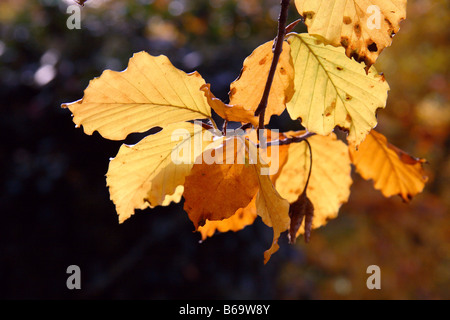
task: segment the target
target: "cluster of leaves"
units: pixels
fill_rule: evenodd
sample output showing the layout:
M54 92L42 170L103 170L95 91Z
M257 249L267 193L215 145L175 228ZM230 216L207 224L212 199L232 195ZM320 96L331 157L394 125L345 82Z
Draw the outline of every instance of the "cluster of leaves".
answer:
M107 184L121 223L133 215L136 209L168 205L184 198L184 209L204 239L218 231L237 231L252 223L258 215L266 225L273 228L273 243L263 256L266 263L278 248L278 238L287 230L291 243L302 233L309 240L311 229L323 226L328 220L337 216L340 206L348 200L350 193L352 164L363 178L373 180L376 188L387 197L398 194L406 201L422 191L427 180L422 167L424 159L415 159L389 143L382 134L373 130L377 123L376 111L385 107L389 86L373 65L381 51L389 45L406 13L406 0L364 1L360 0L348 1L335 0L327 4L314 0L296 0L295 4L309 32L300 34L291 31L300 20L286 27L282 17L289 5L289 1L282 1L278 37L260 46L244 61L240 77L230 84L229 102L225 103L213 95L210 85L196 72L187 74L173 66L167 57L150 55L144 52L136 53L130 60L127 69L121 72L107 70L98 78L92 80L80 100L62 105L73 113L73 120L77 126L83 126L86 135L98 131L104 138L123 141L130 133L143 132L159 126L162 130L146 137L134 145L123 145L115 158L111 160L107 174ZM293 120L299 120L306 131L289 132L261 131L273 116L279 116L285 109ZM379 8L380 27L369 29L367 7L374 4ZM227 128L228 122L239 122L244 135L231 132ZM336 127L347 131L346 141L339 140L334 132ZM225 121L220 130L212 118L213 111ZM272 166L276 159L278 169L267 174L260 173ZM186 160L178 164L173 161L173 153ZM277 159L270 158L276 152L280 155Z

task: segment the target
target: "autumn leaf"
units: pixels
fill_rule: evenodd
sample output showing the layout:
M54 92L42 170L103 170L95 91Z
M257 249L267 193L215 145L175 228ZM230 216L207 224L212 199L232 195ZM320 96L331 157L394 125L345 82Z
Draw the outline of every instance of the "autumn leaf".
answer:
M281 197L273 185L268 175L259 175L259 184L260 188L257 195L256 202L256 209L257 213L265 224L273 229L273 240L270 248L264 252L264 263L268 262L272 254L276 252L279 249L278 240L281 234L288 229L290 224L289 209L289 204L287 200Z
M211 221L205 220L205 225L199 228L203 238L210 236L217 230L224 232L231 230L235 231L240 230L247 225L253 222L255 218L254 213L261 217L263 222L268 226L272 228L274 233L272 244L269 249L264 252L264 263L268 262L272 254L279 250L278 240L281 234L288 229L290 224L289 209L289 203L279 195L272 182L270 175L260 173L265 172L267 174L269 165L264 162L269 152L262 152L249 140L244 140L245 147L239 150L244 150L248 156L248 163L244 166L250 169L253 173L245 173L246 184L253 190L255 178L257 183L256 187L257 195L250 201L246 207L240 207L232 216L220 221ZM195 189L192 193L192 197L197 199L197 201L190 201L193 210L203 210L209 213L216 211L210 207L216 205L203 199L221 199L217 211L224 210L231 212L237 207L235 206L229 210L223 206L228 206L227 202L233 203L237 200L230 198L231 195L242 197L242 195L236 195L234 190L230 191L224 190L218 198L216 195L202 195L216 189L213 184L207 187L188 185L189 177L186 180L184 196L186 200L190 196L186 193L188 189ZM269 139L276 139L276 134L269 134ZM244 190L240 190L241 194L245 192L247 197L251 194ZM207 205L205 210L194 207L194 205L203 208ZM213 176L205 171L205 176ZM201 174L196 174L199 179ZM185 205L185 210L189 209Z
M212 221L206 220L205 226L201 226L197 229L202 235L203 240L214 235L216 230L220 232L234 231L238 231L253 223L257 216L256 209L256 194L247 207L238 209L234 215L229 218L218 221ZM280 149L277 145L273 146L261 147L258 151L258 155L270 169L272 182L276 180L279 170L287 160L287 148ZM264 134L268 142L286 138L283 134L276 131L268 130L264 130ZM256 130L250 130L246 132L245 137L254 143L258 143Z
M205 82L197 72L187 74L173 66L167 57L163 56L154 57L145 52L138 52L130 60L127 69L121 72L107 70L98 78L91 81L84 93L84 98L74 102L63 104L62 107L69 108L73 115L73 120L77 126L82 125L86 134L91 134L96 130L105 138L116 140L122 140L129 134L135 132L144 132L154 127L162 127L173 123L198 119L211 118L211 110L206 98L200 88Z
M385 108L389 87L383 76L379 75L372 65L367 75L359 63L346 57L343 49L323 44L320 38L306 34L291 34L288 40L291 46L291 54L295 70L295 92L293 98L287 103L287 109L292 119L301 118L302 124L308 131L327 136L337 126L348 130L348 141L357 145L362 142L370 130L377 125L376 112L378 108Z
M273 48L273 40L256 48L250 56L245 59L241 73L237 80L231 83L229 96L231 105L240 105L254 112L257 108L263 94L269 72L273 57L272 46ZM291 99L293 92L293 81L294 71L289 53L290 49L288 43L283 43L283 50L279 59L271 89L265 113L265 124L269 123L270 119L272 115L279 115L285 110L287 102Z
M312 151L313 164L310 178L307 189L307 195L311 202L314 208L314 217L312 223L312 228L317 228L326 224L328 220L332 219L337 217L339 209L343 203L347 202L350 194L350 188L352 181L350 174L351 172L351 165L347 145L341 141L337 140L336 135L333 133L327 136L314 135L308 138ZM279 147L284 149L288 149L288 156L287 161L281 168L275 183L275 185L281 197L285 198L291 204L295 202L303 192L306 184L310 166L310 156L309 149L304 141ZM304 134L304 130L297 132L286 132L286 136L300 136ZM303 224L297 232L297 237L305 232L305 227Z
M245 123L250 123L257 127L258 123L258 117L254 116L254 111L245 109L242 105L231 105L223 103L220 99L216 98L212 93L210 89L210 84L205 84L200 88L204 93L207 99L210 106L219 116L228 121L235 121Z
M214 235L216 231L223 232L234 231L234 232L242 230L246 226L253 224L257 216L255 203L256 199L256 194L249 204L244 208L240 208L229 218L218 221L213 221L207 220L203 226L199 226L198 229L202 236L202 240L203 240Z
M385 136L376 131L372 130L363 143L359 145L357 151L354 145L349 145L350 155L358 173L366 180L373 179L375 189L380 190L385 197L389 197L398 194L405 201L409 201L416 195L422 191L428 178L425 174L423 167L424 159L417 159L412 157L388 142Z
M181 201L184 190L184 186L182 185L178 185L175 189L174 193L170 195L166 195L161 203L155 206L153 206L149 204L149 207L153 209L154 208L159 205L162 206L168 206L172 203L178 203Z
M308 33L323 36L332 46L344 46L347 57L353 57L357 61L361 62L364 61L368 69L376 60L383 49L391 45L393 36L399 31L399 23L406 18L406 6L407 0L301 0L294 0L298 11L303 17L308 28Z
M254 171L258 179L259 190L256 196L255 204L257 214L265 224L273 229L273 238L271 247L264 252L264 263L266 264L269 260L272 254L276 252L279 249L278 240L281 234L289 228L290 221L289 214L289 203L283 198L280 195L273 185L270 175L260 173L269 173L268 166L258 152L256 148L249 147L248 150L250 162L256 164L251 167ZM246 140L247 145L251 146L253 142Z
M257 175L252 167L254 164L245 164L245 141L240 137L232 137L224 140L220 146L209 151L213 154L215 162L213 163L205 159L194 165L189 176L187 176L184 185L185 189L184 196L185 200L184 209L188 214L196 229L205 224L206 220L210 221L227 219L234 215L238 209L247 207L258 191L258 179ZM201 155L205 157L205 153Z
M144 209L149 206L168 205L171 200L179 201L182 189L179 188L177 194L177 187L184 184L185 178L190 172L195 160L207 145L209 139L202 141L209 131L204 130L202 126L189 123L179 123L166 126L162 131L148 136L133 146L122 145L116 157L111 160L109 166L107 174L107 183L110 193L110 198L114 202L120 223L124 221L134 214L135 209Z

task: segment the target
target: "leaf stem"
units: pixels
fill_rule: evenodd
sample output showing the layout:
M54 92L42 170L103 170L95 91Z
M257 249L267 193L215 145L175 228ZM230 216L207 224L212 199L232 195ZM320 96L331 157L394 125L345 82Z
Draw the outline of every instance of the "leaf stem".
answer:
M253 125L251 123L248 123L244 124L240 127L237 129L244 130L244 131L252 127Z
M275 73L280 56L282 52L283 45L286 29L286 25L288 14L288 9L290 4L290 0L281 0L281 5L280 14L278 20L278 33L275 39L274 47L273 52L274 53L271 66L269 72L264 91L260 102L255 112L255 116L259 116L259 129L264 129L264 124L265 112L268 102L269 96Z
M225 120L223 124L222 131L222 135L226 137L227 133L227 130L228 120Z
M280 146L283 145L288 145L292 143L297 143L305 141L306 142L309 149L310 157L310 164L309 171L306 183L305 184L304 191L305 193L308 186L311 174L312 168L312 149L310 144L308 140L307 139L317 134L312 132L307 132L301 136L295 136L281 140L276 140L268 141L265 143L265 147L268 147L276 145ZM257 146L259 149L260 145L258 142Z
M310 144L308 140L306 139L304 139L309 149L310 157L310 163L308 176L305 185L304 190L305 194L309 183L310 178L312 169L312 149Z
M305 184L304 191L305 193L308 186L311 174L312 168L312 149L308 139L309 138L317 134L312 132L311 132L307 132L301 136L296 136L288 138L281 140L275 140L269 141L265 143L265 147L270 147L276 145L280 146L283 145L288 145L292 143L306 142L309 149L310 157L310 164L308 176ZM260 146L260 144L257 144L258 149Z
M211 124L216 131L220 131L217 125L213 119L212 117L210 118L209 119L211 123Z

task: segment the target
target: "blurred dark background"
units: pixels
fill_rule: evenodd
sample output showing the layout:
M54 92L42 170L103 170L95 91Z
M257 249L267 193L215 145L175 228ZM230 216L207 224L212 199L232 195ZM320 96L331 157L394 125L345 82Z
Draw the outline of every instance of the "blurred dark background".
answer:
M0 297L4 299L395 299L450 299L450 179L449 134L450 117L449 98L449 2L434 0L409 1L407 18L392 45L382 53L376 65L379 71L383 71L391 87L387 108L379 112L379 130L394 144L415 156L428 159L426 170L430 178L425 190L407 205L398 197L386 199L372 187L372 182L362 180L355 173L350 202L342 206L339 217L313 233L311 244L288 245L286 237L281 237L281 249L264 266L263 253L270 245L273 232L260 221L238 233L219 234L203 242L179 204L139 212L120 226L106 187L105 175L110 157L114 157L122 143L103 139L96 132L92 137L75 128L69 111L60 108L61 103L80 99L90 79L99 76L104 69L123 70L133 53L144 50L154 55L166 54L178 68L188 72L198 69L218 97L226 101L230 83L239 75L243 60L257 46L275 37L279 4L279 0L191 0L88 1L81 11L81 29L68 30L66 22L70 15L66 10L73 1L39 0L1 0L0 5L0 177ZM382 289L371 291L366 288L366 268L373 263L381 267ZM66 289L67 267L74 264L81 267L81 290ZM299 16L292 5L290 22ZM287 122L282 118L275 125L286 126Z

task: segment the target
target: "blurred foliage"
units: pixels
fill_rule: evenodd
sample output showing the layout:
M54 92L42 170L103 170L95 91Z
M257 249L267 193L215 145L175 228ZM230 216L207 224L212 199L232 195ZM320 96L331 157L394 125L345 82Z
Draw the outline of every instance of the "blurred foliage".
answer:
M428 159L426 169L430 179L424 192L407 205L398 197L386 199L367 182L355 175L350 201L341 208L339 217L313 233L311 243L291 246L283 239L280 250L265 267L262 262L262 253L270 243L272 234L260 221L238 233L219 234L199 245L200 235L192 233L193 227L180 205L148 210L119 225L104 179L109 159L122 143L104 140L97 133L90 137L75 129L68 112L59 108L61 103L80 99L90 79L99 76L104 69L123 70L134 52L144 50L154 55L166 54L177 67L189 72L197 69L211 85L216 96L226 100L230 82L238 76L244 59L255 47L275 37L279 1L188 0L89 0L82 9L81 30L70 30L66 27L67 7L73 1L39 0L2 0L0 4L0 87L1 104L0 131L4 139L0 146L0 180L1 236L0 279L1 297L9 299L38 298L42 299L77 298L130 299L134 298L313 299L425 299L450 298L450 185L449 129L450 121L449 94L449 4L442 0L409 0L407 19L392 43L381 55L376 65L384 74L391 87L387 108L379 112L379 130L394 144L413 155ZM82 290L73 292L66 288L66 268L72 264L80 265L82 273ZM366 267L372 264L381 266L382 290L371 291L366 288ZM298 17L291 7L290 22ZM136 141L139 136L130 136L126 142Z

